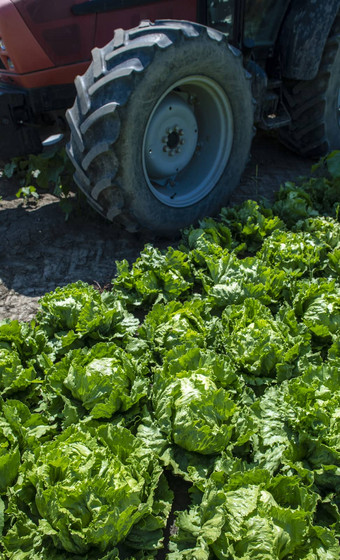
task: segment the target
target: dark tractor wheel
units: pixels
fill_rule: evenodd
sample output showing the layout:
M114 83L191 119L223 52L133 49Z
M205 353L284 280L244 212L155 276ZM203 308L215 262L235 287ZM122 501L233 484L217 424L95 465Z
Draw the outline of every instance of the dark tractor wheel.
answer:
M290 81L284 84L284 100L292 118L291 126L283 129L279 132L283 143L297 152L305 156L318 157L336 149L340 149L340 22L340 16L336 20L326 44L317 76L312 81Z
M93 51L93 61L84 76L76 79L77 99L67 115L72 137L67 151L75 167L74 179L94 207L111 221L118 221L132 232L142 226L161 234L170 234L206 215L215 214L228 199L239 180L248 158L253 131L253 106L249 79L243 67L241 54L229 45L221 32L188 22L160 21L153 24L143 21L140 26L129 31L117 30L111 43L104 47Z

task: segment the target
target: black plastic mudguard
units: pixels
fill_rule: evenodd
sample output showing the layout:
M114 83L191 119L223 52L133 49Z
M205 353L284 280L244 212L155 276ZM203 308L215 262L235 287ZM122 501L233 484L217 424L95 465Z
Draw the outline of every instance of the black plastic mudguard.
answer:
M30 154L31 153L39 153L42 148L38 128L34 125L32 113L29 106L27 93L23 90L15 89L10 87L0 86L0 160L6 160L12 157Z
M329 0L325 1L313 0L297 0L293 1L283 24L280 35L279 46L282 75L284 78L297 80L310 80L316 77L324 48L336 16L340 8L340 0Z

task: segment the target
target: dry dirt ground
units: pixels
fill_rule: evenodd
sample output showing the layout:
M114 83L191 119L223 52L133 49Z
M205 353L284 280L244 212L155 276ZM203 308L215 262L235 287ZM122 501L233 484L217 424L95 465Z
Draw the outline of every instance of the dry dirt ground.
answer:
M115 261L125 259L131 262L135 260L146 243L151 242L156 246L165 247L171 243L153 237L149 234L130 234L107 222L90 210L83 215L72 216L66 221L55 197L47 193L42 194L35 205L26 205L15 196L19 186L15 181L0 178L0 319L8 319L31 320L37 311L39 298L58 287L80 280L105 286L115 275ZM255 138L252 149L251 158L240 183L229 204L238 204L249 198L259 199L262 195L271 198L283 182L308 174L313 161L294 155L284 147L272 136L258 134Z

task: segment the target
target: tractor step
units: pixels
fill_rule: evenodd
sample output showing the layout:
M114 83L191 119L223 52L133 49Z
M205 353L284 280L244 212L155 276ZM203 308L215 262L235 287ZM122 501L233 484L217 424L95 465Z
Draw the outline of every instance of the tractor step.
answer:
M58 133L60 134L55 134L51 135L44 140L43 139L42 144L43 148L48 148L57 144L63 141L64 137L64 134L62 133Z
M288 113L284 110L278 114L273 113L273 114L264 115L258 125L258 127L262 129L269 130L277 129L290 124L291 118Z

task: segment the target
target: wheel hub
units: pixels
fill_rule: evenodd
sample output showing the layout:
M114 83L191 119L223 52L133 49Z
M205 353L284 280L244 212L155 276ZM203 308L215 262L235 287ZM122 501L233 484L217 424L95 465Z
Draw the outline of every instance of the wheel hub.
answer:
M174 130L168 134L167 141L166 145L170 150L178 147L180 142L180 137L178 132L176 131L178 130ZM183 130L182 133L183 135Z
M154 114L147 131L145 141L145 161L147 172L151 180L161 180L177 174L185 168L191 160L195 152L197 146L198 128L195 116L191 107L177 94L171 93L160 103Z
M220 178L227 164L232 149L234 134L234 126L232 109L226 91L214 80L204 75L190 75L172 84L155 105L146 124L142 147L142 161L145 180L152 194L162 203L170 207L179 209L195 205L211 192Z

